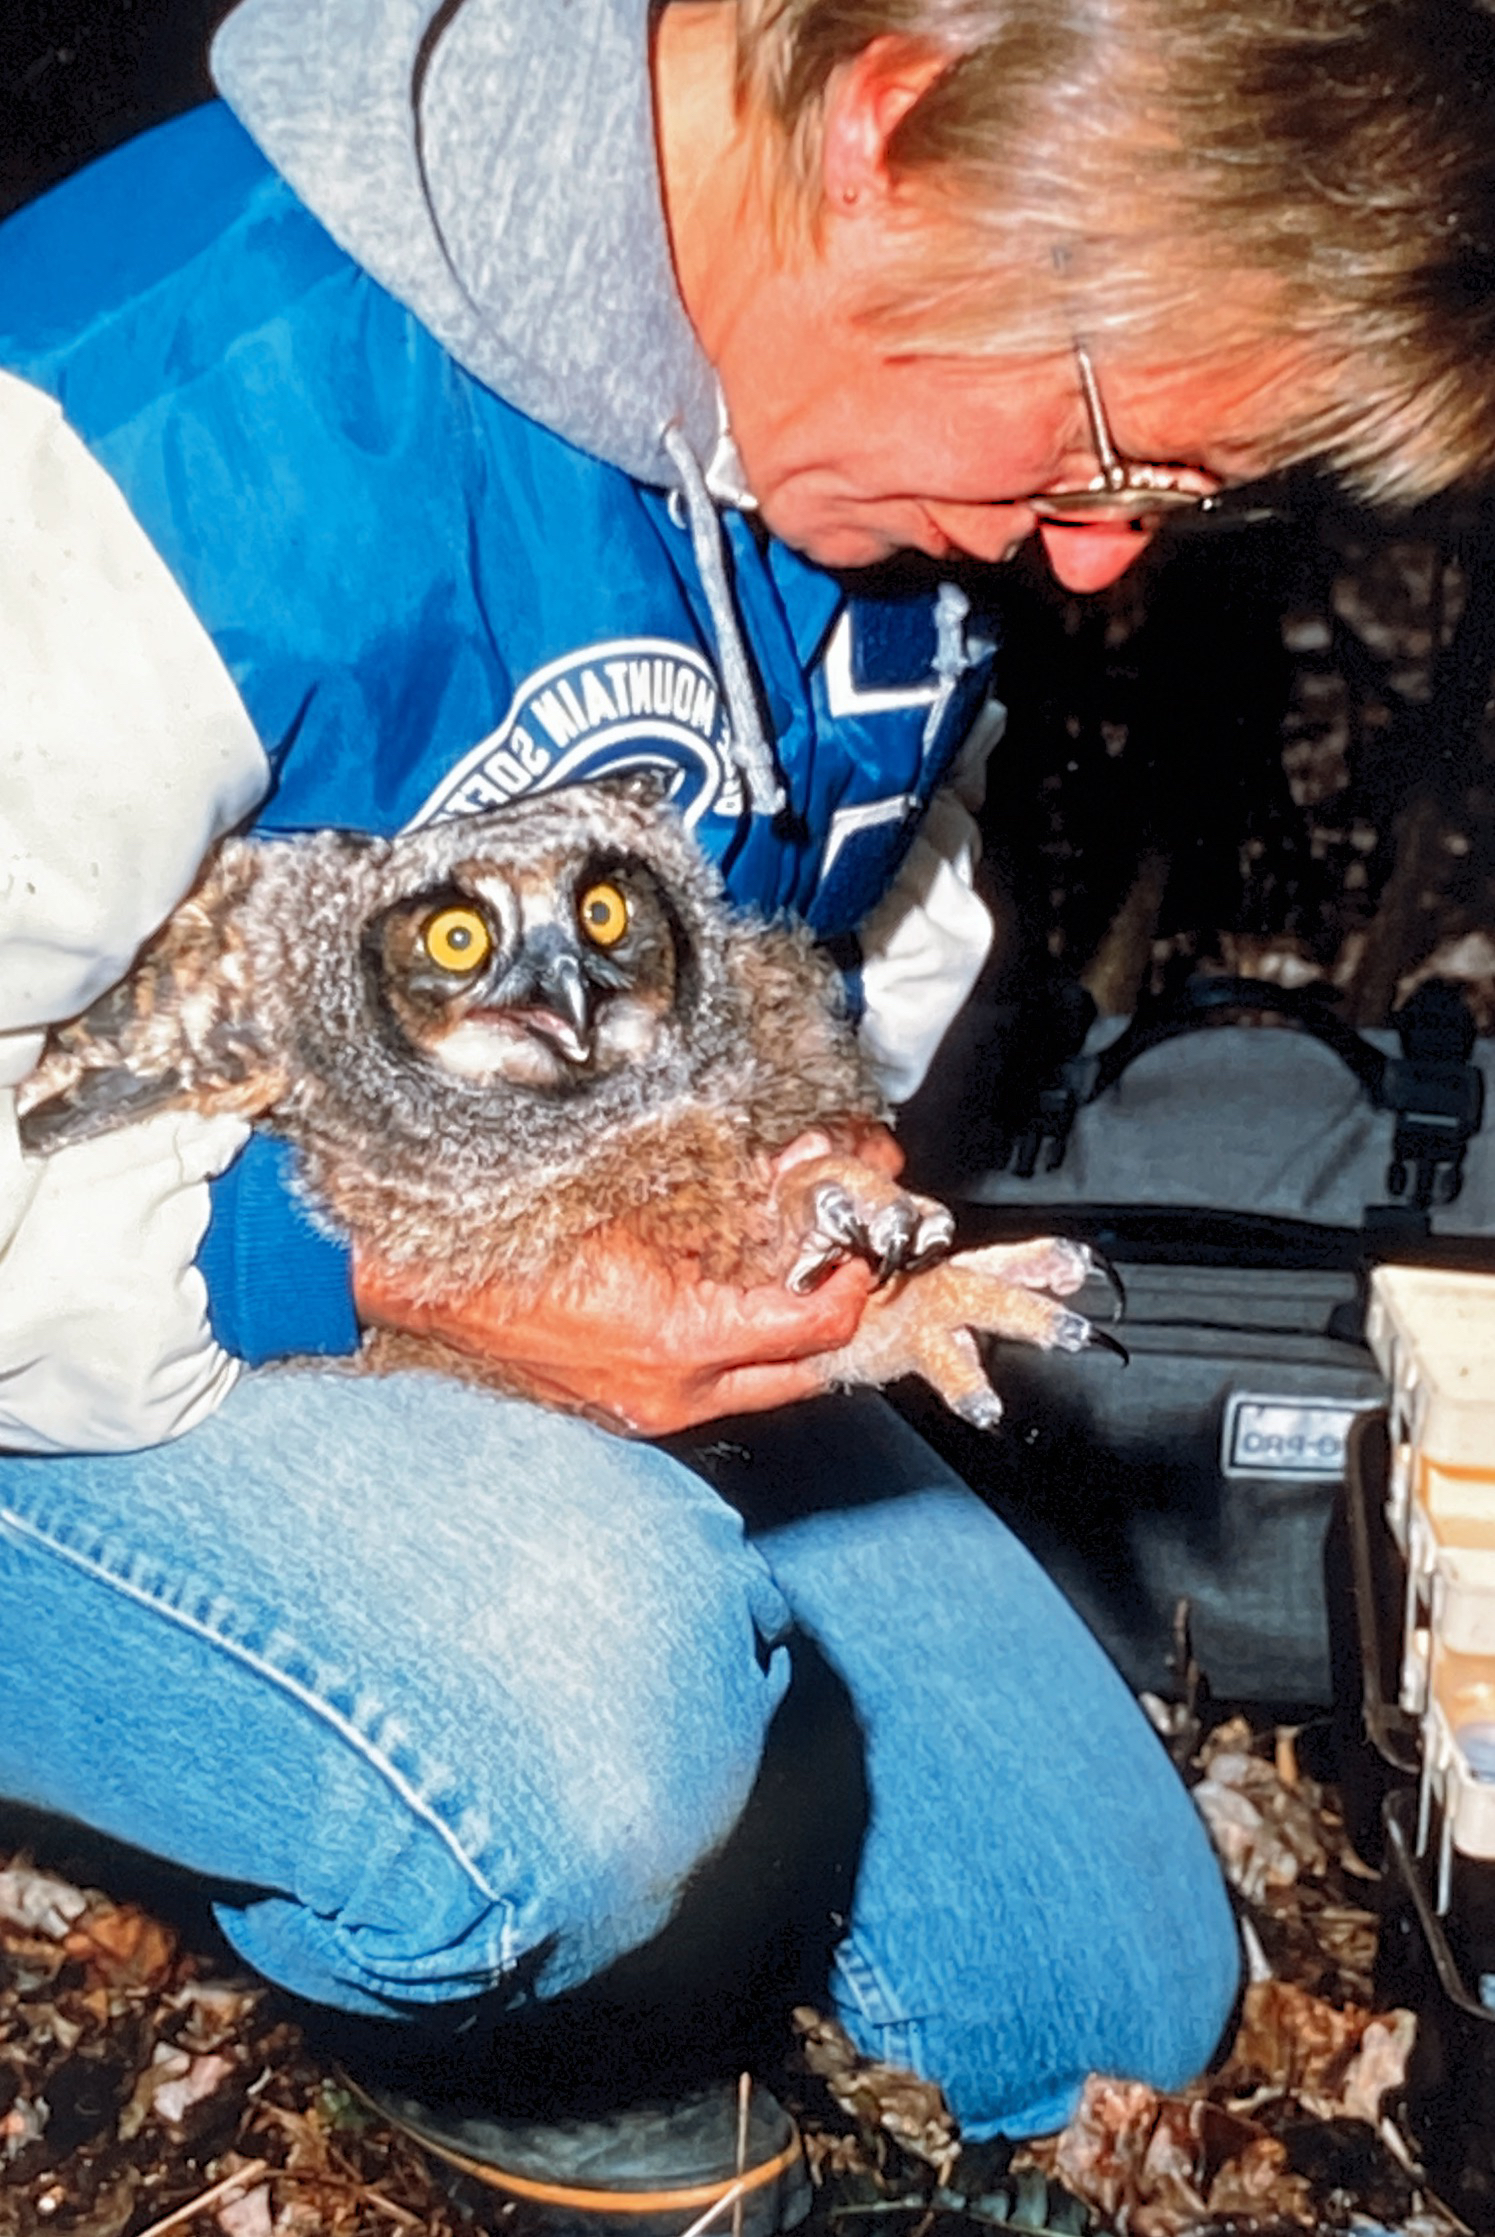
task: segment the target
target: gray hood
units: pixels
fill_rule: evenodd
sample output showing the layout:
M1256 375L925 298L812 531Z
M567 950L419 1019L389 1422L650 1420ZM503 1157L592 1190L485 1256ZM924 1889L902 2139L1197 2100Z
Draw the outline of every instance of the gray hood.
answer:
M673 275L660 195L649 68L650 0L313 0L244 0L217 35L211 63L222 94L267 156L343 248L413 312L471 373L519 409L580 448L652 484L671 485L681 477L660 444L665 425L676 421L697 458L711 459L720 435L716 382L682 308Z
M662 206L649 63L651 0L311 0L244 0L217 35L211 60L219 89L266 155L343 248L418 317L461 365L511 404L570 443L645 482L680 488L714 625L736 759L756 813L774 814L784 802L734 601L722 531L701 461L710 459L721 495L744 500L714 374L696 340L675 285Z

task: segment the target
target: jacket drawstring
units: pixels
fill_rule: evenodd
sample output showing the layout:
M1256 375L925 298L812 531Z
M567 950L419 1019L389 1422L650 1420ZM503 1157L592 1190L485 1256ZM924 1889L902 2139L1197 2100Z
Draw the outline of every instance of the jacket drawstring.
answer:
M743 778L753 813L772 816L784 809L786 797L760 715L756 685L728 579L724 529L701 465L678 423L671 423L663 432L663 445L679 476L695 558L715 630L730 721L732 757Z

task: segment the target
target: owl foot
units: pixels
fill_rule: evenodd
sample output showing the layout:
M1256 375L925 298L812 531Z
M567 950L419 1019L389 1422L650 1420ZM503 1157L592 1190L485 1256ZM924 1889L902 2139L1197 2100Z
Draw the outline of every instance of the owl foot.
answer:
M1087 1244L1061 1237L1040 1237L1009 1244L988 1245L960 1254L960 1264L980 1270L993 1279L1060 1297L1073 1295L1093 1273L1101 1272L1103 1263Z
M896 1275L914 1274L946 1257L954 1236L954 1220L947 1208L931 1199L906 1192L886 1176L847 1157L827 1156L793 1167L780 1183L778 1197L781 1214L799 1238L796 1256L787 1277L788 1288L801 1295L813 1289L838 1266L857 1256L873 1266L880 1288Z
M1063 1238L1043 1238L1018 1244L990 1246L956 1254L879 1292L868 1302L856 1338L825 1362L826 1382L885 1384L914 1373L930 1384L960 1417L985 1430L1001 1419L1002 1403L989 1382L976 1336L987 1335L1072 1354L1091 1348L1107 1350L1126 1363L1129 1355L1115 1337L1060 1301L1103 1268L1086 1246Z

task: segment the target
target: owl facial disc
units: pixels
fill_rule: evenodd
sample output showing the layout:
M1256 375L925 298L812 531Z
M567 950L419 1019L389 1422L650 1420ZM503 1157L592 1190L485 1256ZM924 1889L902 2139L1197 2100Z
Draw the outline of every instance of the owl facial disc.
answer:
M476 860L459 865L454 883L398 903L379 920L364 951L376 1001L399 1035L427 1064L480 1087L500 1083L552 1091L574 1091L648 1055L677 1001L679 962L674 924L656 882L640 866L576 863L575 855L523 864L501 878L496 866Z

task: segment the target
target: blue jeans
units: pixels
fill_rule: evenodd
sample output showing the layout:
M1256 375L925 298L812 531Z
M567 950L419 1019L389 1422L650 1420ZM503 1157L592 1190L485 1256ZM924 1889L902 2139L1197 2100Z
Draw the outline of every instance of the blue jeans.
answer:
M1127 1692L1077 1619L1006 1530L879 1399L836 1397L700 1439L699 1469L575 1421L431 1377L282 1372L247 1377L217 1416L177 1444L135 1455L0 1461L0 1794L81 1820L219 1882L218 1918L242 1957L281 1985L351 2013L413 2013L521 1980L527 1996L554 2000L645 1946L667 1948L676 1907L729 1923L734 1829L755 1820L758 1851L739 1875L757 1901L819 1901L830 1976L821 1989L863 2049L937 2077L970 2135L1038 2132L1061 2124L1092 2067L1178 2084L1209 2057L1236 1989L1237 1947L1229 1906L1192 1806ZM825 1766L774 1771L776 1734L827 1752ZM802 1673L827 1713L796 1724L790 1672ZM813 1871L784 1863L818 1839L827 1851Z

